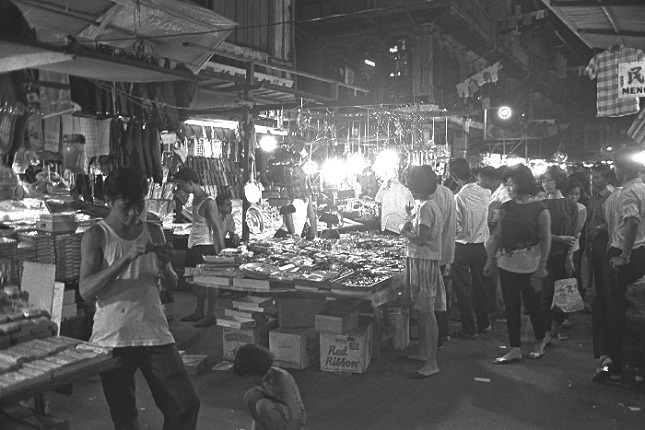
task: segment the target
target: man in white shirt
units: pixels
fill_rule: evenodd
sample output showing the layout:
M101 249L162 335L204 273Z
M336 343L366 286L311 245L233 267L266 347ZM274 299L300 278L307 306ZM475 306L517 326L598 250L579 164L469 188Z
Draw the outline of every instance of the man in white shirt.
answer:
M608 308L607 353L600 356L599 365L593 380L600 383L610 376L621 377L624 357L623 348L625 333L625 313L627 306L625 295L627 286L645 275L645 184L640 177L640 173L645 170L645 166L638 160L642 150L638 148L621 151L615 155L614 160L617 178L623 187L618 198L620 212L616 218L616 226L610 234L610 247L607 254L610 266ZM609 207L606 211L608 225L611 226L614 214Z
M483 268L487 259L487 253L484 245L489 238L488 219L488 206L491 194L489 190L483 188L475 182L467 161L461 157L450 162L450 175L461 187L460 191L455 195L456 209L456 240L454 260L451 266L451 273L454 289L458 302L462 328L452 336L464 339L473 339L477 337L477 333L484 333L490 331L492 327L489 322L488 315L487 294L483 277Z
M487 189L492 193L490 199L488 207L489 212L488 217L488 222L489 232L492 234L500 218L501 214L502 205L511 199L506 185L502 180L502 171L491 166L486 166L479 171L478 176L478 183L482 188ZM501 285L498 278L496 270L493 270L492 276L484 278L488 295L489 310L501 321L505 318L505 308L501 291Z
M399 234L399 228L410 216L409 210L414 208L415 203L409 189L400 183L396 176L393 172L389 179L385 179L382 186L375 197L375 202L380 203L381 207L381 230Z

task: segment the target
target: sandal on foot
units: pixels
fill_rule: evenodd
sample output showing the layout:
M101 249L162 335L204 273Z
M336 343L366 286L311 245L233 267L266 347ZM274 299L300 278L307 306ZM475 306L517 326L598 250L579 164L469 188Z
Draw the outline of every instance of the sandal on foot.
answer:
M498 357L494 360L494 364L504 364L514 362L521 360L521 352L512 350L504 356Z
M528 358L533 359L538 359L544 356L546 352L542 351L533 351L528 354Z
M596 370L592 380L597 383L603 383L610 379L612 375L613 369L613 363L611 358L607 357L602 360L601 361L599 366Z
M568 340L568 336L563 333L565 332L558 332L556 336L558 340L563 341L564 341Z

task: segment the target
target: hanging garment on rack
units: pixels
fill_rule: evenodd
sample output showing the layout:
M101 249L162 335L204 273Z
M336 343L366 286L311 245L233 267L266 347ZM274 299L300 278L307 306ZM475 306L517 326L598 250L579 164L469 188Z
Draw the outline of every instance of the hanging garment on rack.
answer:
M609 49L597 54L593 57L585 70L585 74L591 79L597 78L597 117L618 117L638 113L639 109L639 98L623 98L619 97L619 63L639 61L645 59L645 54L639 49L620 47Z
M645 107L633 122L629 129L627 133L634 141L642 146L645 145Z
M78 117L74 116L73 119L74 134L81 134L85 139L85 156L87 160L103 155L109 155L110 151L110 137L111 119L99 120L95 118L83 117Z
M151 156L151 160L152 176L154 182L158 184L162 184L163 180L163 174L161 158L161 140L159 132L157 128L149 124L149 148Z

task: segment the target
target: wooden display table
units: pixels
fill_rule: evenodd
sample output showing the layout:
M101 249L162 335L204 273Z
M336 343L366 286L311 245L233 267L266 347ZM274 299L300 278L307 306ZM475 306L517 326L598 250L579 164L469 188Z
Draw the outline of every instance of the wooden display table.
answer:
M39 379L21 384L14 389L9 388L0 393L0 407L22 399L34 396L40 396L49 391L72 384L72 383L116 368L120 366L120 358L115 358L111 356L105 356L63 367L53 374L51 378L45 380Z

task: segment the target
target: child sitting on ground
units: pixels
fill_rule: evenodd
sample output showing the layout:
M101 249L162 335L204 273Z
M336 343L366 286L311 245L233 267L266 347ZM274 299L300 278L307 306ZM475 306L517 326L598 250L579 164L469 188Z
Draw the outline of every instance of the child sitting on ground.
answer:
M250 380L256 387L249 389L243 397L244 402L253 419L253 430L296 430L303 429L306 417L303 403L296 383L292 376L283 369L273 366L273 354L264 347L250 343L239 348L236 354L233 367L235 373Z

